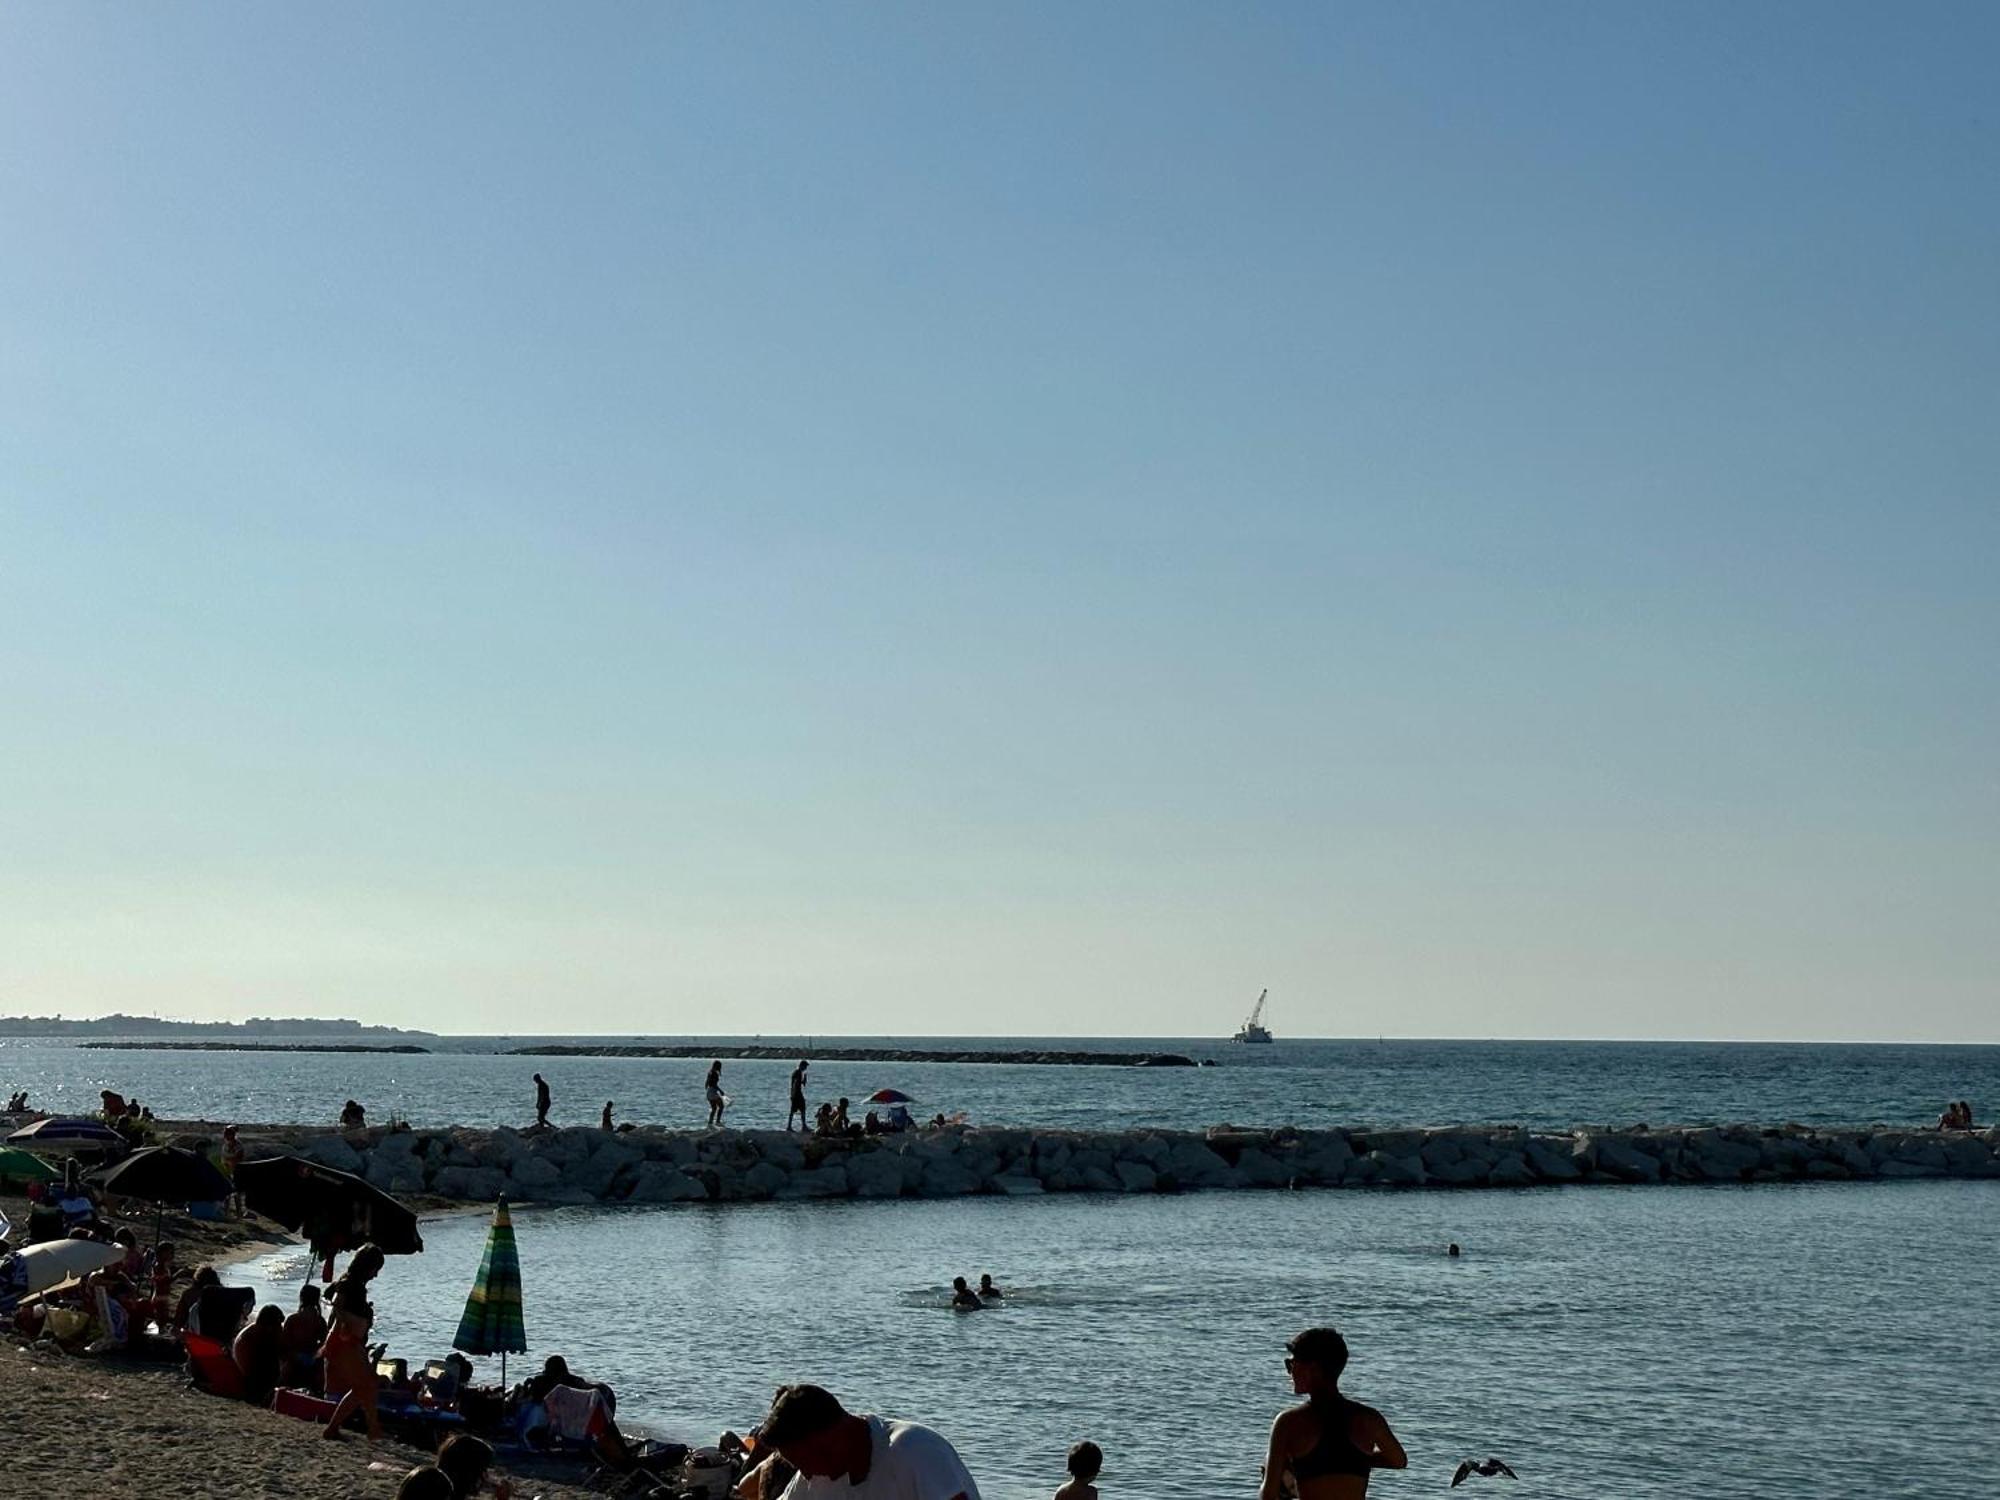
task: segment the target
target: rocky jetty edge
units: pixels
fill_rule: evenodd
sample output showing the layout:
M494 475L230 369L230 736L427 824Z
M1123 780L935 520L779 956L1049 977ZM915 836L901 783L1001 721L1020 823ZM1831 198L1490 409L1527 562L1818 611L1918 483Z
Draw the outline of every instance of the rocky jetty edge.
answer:
M810 1052L813 1060L1142 1067L1196 1067L1195 1060L1182 1054L1154 1052L1122 1052L1058 1049L921 1049L886 1047L813 1045ZM525 1057L592 1057L763 1060L791 1061L805 1050L797 1044L633 1044L545 1044L512 1048L503 1055ZM1210 1060L1198 1066L1215 1066Z
M921 1198L1073 1192L1146 1193L1269 1188L1501 1188L1572 1184L1738 1183L2000 1177L2000 1130L1728 1126L1543 1131L1504 1127L1373 1130L1250 1129L1081 1131L960 1127L851 1139L829 1139L776 1131L672 1131L652 1126L610 1133L595 1129L417 1128L342 1133L305 1127L243 1127L249 1156L286 1150L353 1173L394 1194L483 1203L505 1193L518 1200L554 1204L670 1204L837 1198Z

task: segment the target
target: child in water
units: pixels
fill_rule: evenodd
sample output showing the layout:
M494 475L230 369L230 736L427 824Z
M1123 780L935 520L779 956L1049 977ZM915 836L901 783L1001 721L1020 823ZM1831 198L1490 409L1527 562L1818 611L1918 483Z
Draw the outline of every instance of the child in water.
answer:
M1055 1493L1054 1500L1098 1500L1098 1493L1094 1482L1102 1467L1103 1455L1098 1445L1088 1441L1080 1441L1070 1449L1067 1459L1067 1467L1070 1477Z

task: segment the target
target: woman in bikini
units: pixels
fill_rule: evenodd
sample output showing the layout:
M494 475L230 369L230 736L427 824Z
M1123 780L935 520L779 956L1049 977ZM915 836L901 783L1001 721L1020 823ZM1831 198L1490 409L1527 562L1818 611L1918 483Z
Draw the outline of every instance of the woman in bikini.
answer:
M1372 1468L1406 1468L1408 1456L1382 1416L1372 1408L1352 1401L1339 1393L1338 1382L1349 1355L1343 1337L1333 1328L1312 1328L1290 1340L1286 1362L1295 1393L1308 1399L1278 1415L1272 1429L1259 1500L1282 1500L1288 1473L1295 1483L1299 1500L1363 1500Z
M331 1287L331 1315L328 1334L321 1348L326 1393L340 1392L338 1403L322 1434L329 1439L340 1438L343 1425L359 1408L365 1419L371 1443L380 1440L382 1434L377 1406L377 1377L366 1350L373 1319L372 1305L368 1300L368 1285L384 1266L384 1253L371 1242L357 1250L344 1275Z

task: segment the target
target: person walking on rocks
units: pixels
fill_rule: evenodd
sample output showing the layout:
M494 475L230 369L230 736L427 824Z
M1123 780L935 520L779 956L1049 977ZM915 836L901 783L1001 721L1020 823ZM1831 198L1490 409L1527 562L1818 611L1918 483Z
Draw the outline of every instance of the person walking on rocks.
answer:
M712 1062L705 1083L704 1090L708 1106L708 1118L707 1123L710 1128L721 1128L723 1121L723 1113L729 1101L719 1085L722 1063L719 1059Z
M532 1076L536 1087L536 1127L545 1129L549 1127L548 1116L552 1100L550 1087L542 1075L537 1072Z
M789 1107L784 1128L789 1132L792 1128L792 1119L796 1115L801 1131L808 1128L807 1098L806 1093L809 1060L802 1059L790 1077Z

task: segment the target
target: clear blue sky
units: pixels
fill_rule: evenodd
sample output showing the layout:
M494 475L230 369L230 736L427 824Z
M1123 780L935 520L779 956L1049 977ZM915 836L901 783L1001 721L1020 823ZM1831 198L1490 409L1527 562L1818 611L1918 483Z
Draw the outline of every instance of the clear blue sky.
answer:
M2000 714L1997 12L1991 5L1123 5L0 5L0 1011L330 1014L464 1031L1218 1033L1268 984L1280 1033L2000 1039Z

